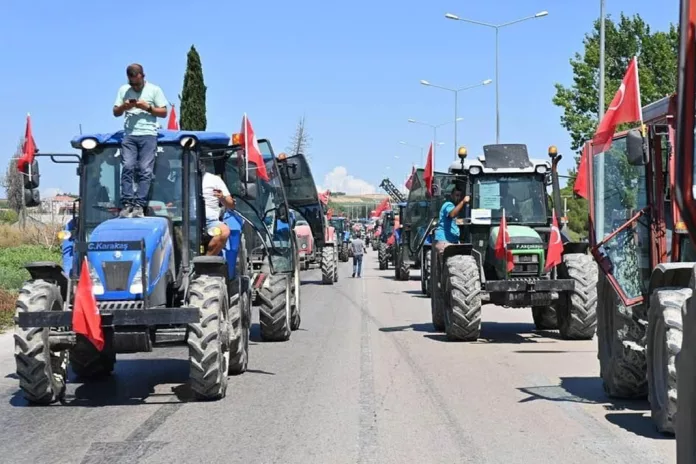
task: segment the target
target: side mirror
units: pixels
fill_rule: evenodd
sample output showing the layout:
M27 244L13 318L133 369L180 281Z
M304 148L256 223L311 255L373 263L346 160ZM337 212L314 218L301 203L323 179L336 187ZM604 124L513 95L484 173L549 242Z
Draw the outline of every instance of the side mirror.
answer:
M24 188L23 191L24 198L23 199L26 207L35 207L40 206L41 203L40 198L40 194L38 189L28 189Z
M243 182L241 185L241 195L244 199L249 201L253 201L257 199L258 189L257 185L254 183L245 184Z
M23 174L24 188L30 190L39 188L40 179L39 168L38 160L34 159L29 169L27 169L27 172ZM30 171L31 175L27 175Z
M627 159L630 166L645 166L648 162L648 157L647 148L645 145L643 137L640 131L634 128L633 130L629 131L626 137L627 155Z

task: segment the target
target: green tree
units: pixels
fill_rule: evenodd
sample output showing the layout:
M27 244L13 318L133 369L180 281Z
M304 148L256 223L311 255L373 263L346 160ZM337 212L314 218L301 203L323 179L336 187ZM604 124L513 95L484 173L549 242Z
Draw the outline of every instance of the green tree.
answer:
M205 131L207 126L206 109L206 93L207 89L204 82L203 74L200 55L192 44L187 56L187 65L185 74L182 94L179 96L180 102L180 130L201 131Z
M23 180L22 175L17 168L17 158L22 157L23 143L23 137L19 142L16 150L14 156L10 157L4 177L0 183L5 190L7 198L7 203L9 208L17 213L19 213L23 208L24 193L23 192Z
M618 23L607 17L605 24L606 43L605 48L605 110L609 105L619 87L631 59L637 55L642 103L644 105L676 92L678 43L678 29L672 23L667 31L652 32L648 24L638 15L630 17L621 14ZM573 73L573 84L567 87L557 83L553 103L562 109L561 125L569 131L572 142L571 148L578 152L575 158L576 166L579 161L579 152L585 142L592 138L598 124L597 105L599 98L599 35L600 23L597 19L591 32L585 35L583 42L584 53L577 53L569 60ZM582 236L587 236L587 221L588 211L587 202L580 198L568 198L569 229ZM577 171L576 167L568 172L571 178L562 192L562 196L571 196Z

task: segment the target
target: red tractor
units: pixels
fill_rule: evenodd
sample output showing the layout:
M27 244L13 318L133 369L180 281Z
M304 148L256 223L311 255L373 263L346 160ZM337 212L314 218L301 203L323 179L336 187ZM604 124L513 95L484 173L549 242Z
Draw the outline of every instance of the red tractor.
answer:
M311 264L317 263L316 250L310 224L305 220L298 220L295 225L295 233L297 237L300 262L302 270L308 270Z

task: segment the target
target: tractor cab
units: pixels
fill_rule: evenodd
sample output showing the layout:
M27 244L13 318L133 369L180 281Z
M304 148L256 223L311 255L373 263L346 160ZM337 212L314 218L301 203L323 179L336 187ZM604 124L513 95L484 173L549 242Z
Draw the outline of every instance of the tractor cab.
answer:
M303 154L288 156L284 153L278 156L278 164L285 188L288 203L290 207L297 211L310 228L315 249L304 265L308 268L310 262L321 261L322 282L326 284L332 284L338 280L337 268L338 256L335 236L330 231L325 208L316 186L309 164ZM298 236L298 240L302 241L300 248L308 244L304 242L304 238Z

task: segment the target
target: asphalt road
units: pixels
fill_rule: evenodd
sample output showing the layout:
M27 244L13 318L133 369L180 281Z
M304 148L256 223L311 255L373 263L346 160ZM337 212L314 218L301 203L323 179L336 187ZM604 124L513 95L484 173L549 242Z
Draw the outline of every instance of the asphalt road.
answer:
M554 332L535 333L530 311L485 306L482 339L476 343L448 343L430 324L430 301L419 294L418 270L412 272L411 282L394 282L393 271L377 271L376 252L367 254L363 279L350 279L350 264L341 264L339 284L323 287L317 269L303 273L302 302L303 327L286 343L258 342L258 326L253 327L249 372L231 379L227 397L219 402L203 403L189 402L185 386L187 367L184 348L165 348L146 355L120 355L114 377L99 384L69 384L66 404L47 407L28 407L17 391L11 334L0 335L0 463L323 463L631 463L675 463L675 442L654 432L646 402L611 403L604 395L597 374L596 341L570 342L560 340Z

